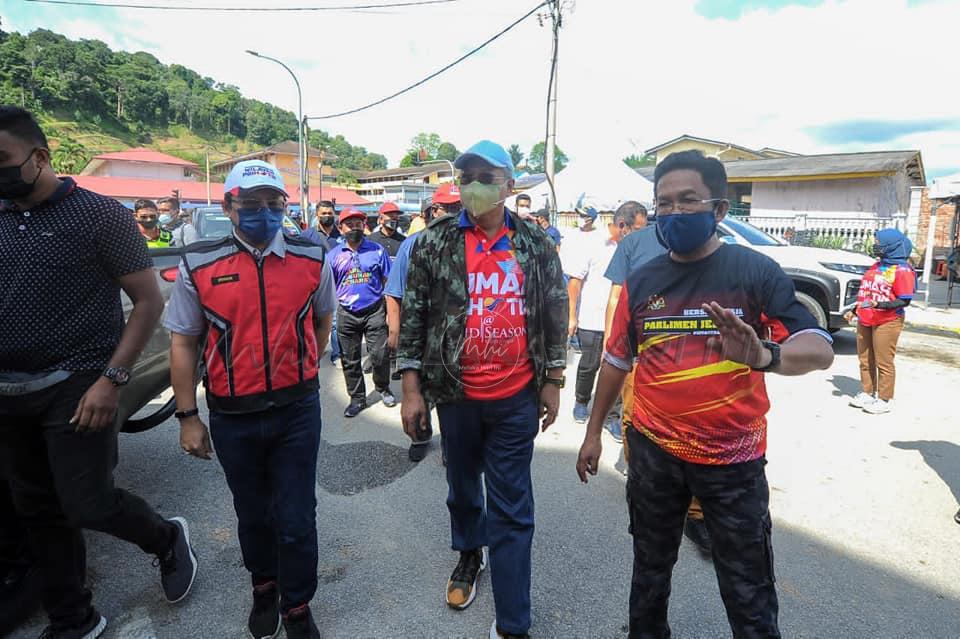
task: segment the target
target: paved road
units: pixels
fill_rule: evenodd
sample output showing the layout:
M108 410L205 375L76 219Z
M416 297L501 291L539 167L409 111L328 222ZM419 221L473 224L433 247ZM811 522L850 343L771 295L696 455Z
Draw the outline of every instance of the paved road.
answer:
M768 376L771 401L768 466L783 633L789 637L955 637L960 636L960 528L952 520L960 499L960 441L956 395L960 386L960 339L905 333L900 346L896 411L874 417L846 406L859 387L853 333L845 331L836 338L837 360L832 370L797 379ZM408 463L397 410L377 405L349 423L339 417L346 398L339 371L325 365L322 399L327 416L319 477L320 589L314 605L321 629L327 637L485 637L494 614L488 576L483 577L477 602L467 612L455 613L443 605L444 583L457 558L450 550L443 469L436 451L418 467ZM176 607L162 604L154 567L137 549L95 533L90 533L90 571L98 605L111 621L106 637L122 639L243 637L248 600L247 578L241 565L230 499L218 464L185 457L177 447L175 424L169 422L151 432L123 437L118 482L140 493L166 515L183 514L190 520L202 568L191 599ZM534 549L534 635L540 637L624 637L631 556L624 501L624 478L614 469L618 449L606 438L605 465L590 486L579 485L573 466L583 429L571 421L572 389L565 390L561 422L538 439L534 467L537 490L537 530ZM685 541L674 575L671 621L677 638L730 636L711 566ZM43 623L39 616L16 637L35 637Z

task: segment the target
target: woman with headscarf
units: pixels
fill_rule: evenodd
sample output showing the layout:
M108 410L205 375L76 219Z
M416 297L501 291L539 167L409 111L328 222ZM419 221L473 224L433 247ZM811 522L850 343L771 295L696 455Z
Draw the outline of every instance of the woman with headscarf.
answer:
M863 276L856 303L857 327L857 341L862 389L849 404L874 415L889 412L894 393L895 377L894 359L898 340L904 323L905 307L910 304L915 291L916 273L908 261L912 250L912 243L901 231L891 228L878 231L875 235L874 253L879 259ZM852 319L852 310L847 315L848 321Z

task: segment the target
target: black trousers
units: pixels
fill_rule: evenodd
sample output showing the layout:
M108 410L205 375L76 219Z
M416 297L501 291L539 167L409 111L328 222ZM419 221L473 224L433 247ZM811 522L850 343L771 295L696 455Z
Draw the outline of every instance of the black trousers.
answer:
M603 340L604 335L603 331L598 331L578 329L577 333L580 341L581 355L578 366L575 392L576 402L584 404L588 404L593 394L596 377L601 363L601 359L604 347Z
M100 531L133 543L149 554L160 555L169 550L177 528L163 519L144 500L114 486L113 471L117 462L117 429L111 428L89 434L78 434L69 422L82 395L99 377L99 373L73 373L70 378L49 388L26 395L0 397L0 474L9 477L14 506L29 534L31 546L43 576L43 604L54 627L67 627L81 623L89 613L92 596L86 585L86 554L82 528Z
M376 390L381 391L388 389L390 381L390 363L386 345L388 331L385 307L382 300L370 308L355 314L339 306L337 317L338 333L340 343L342 368L348 393L353 401L365 401L366 391L362 368L362 341L366 339L368 352L372 360L373 368L373 379Z
M9 485L4 477L0 474L0 570L6 565L21 563L29 560L28 538L26 530L16 513L13 503Z
M630 602L630 639L660 639L671 637L667 616L672 570L677 558L685 519L692 495L699 499L712 543L713 562L729 623L736 639L780 637L778 626L778 602L774 582L771 524L768 508L769 492L764 470L765 458L724 466L700 465L685 462L667 453L633 427L627 433L630 451L627 497L634 550L634 562Z

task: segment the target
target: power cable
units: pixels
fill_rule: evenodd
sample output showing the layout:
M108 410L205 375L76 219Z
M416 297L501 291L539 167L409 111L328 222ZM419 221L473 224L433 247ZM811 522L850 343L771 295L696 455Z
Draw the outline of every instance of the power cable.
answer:
M341 117L364 111L384 103L406 93L440 75L481 50L514 28L544 6L548 5L552 0L545 0L489 39L447 65L413 84L388 96L360 107L345 111L328 115L307 117L308 120L323 120Z
M156 10L179 11L249 12L316 12L339 11L355 11L390 8L413 7L454 3L463 0L415 0L377 4L348 5L317 7L231 7L154 5L119 3L100 2L93 0L23 0L27 2L61 5Z

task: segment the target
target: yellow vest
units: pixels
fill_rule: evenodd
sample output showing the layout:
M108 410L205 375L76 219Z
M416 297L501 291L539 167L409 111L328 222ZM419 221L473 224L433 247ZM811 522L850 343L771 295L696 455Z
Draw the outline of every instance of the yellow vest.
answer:
M172 233L162 228L158 237L154 241L146 238L148 248L167 248L171 246L173 237Z

